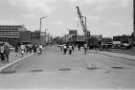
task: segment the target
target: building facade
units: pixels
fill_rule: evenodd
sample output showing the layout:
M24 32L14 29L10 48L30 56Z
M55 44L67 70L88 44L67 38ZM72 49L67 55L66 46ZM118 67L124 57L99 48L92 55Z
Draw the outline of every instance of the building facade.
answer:
M0 41L4 42L8 42L13 45L14 45L19 42L20 42L21 39L27 37L24 35L20 35L23 34L19 32L26 31L27 29L23 26L25 25L0 25Z
M132 43L132 37L129 35L123 35L119 36L113 36L113 41L120 41L122 43Z

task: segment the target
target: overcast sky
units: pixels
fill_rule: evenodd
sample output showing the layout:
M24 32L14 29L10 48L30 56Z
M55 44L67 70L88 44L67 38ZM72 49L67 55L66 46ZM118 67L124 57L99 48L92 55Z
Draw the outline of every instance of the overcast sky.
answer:
M82 34L81 26L77 15L76 8L75 10L76 5L80 5L79 6L83 15L87 17L87 22L88 28L91 32L91 34L102 34L106 37L115 35L126 34L131 34L131 33L133 29L133 23L132 25L133 20L132 5L133 1L131 0L0 0L0 24L8 24L12 25L19 24L23 24L30 30L35 30L39 29L39 18L43 16L48 16L47 19L44 19L42 25L43 23L42 31L44 31L46 27L48 32L54 36L61 35L68 33L68 28L73 29L78 29L79 34Z

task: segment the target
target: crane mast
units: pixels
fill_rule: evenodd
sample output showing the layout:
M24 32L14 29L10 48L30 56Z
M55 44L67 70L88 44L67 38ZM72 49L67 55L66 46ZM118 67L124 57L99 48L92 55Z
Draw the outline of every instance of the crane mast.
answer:
M85 16L82 16L82 14L80 10L79 6L75 7L77 8L77 13L80 20L81 25L84 33L85 41L87 41L87 28L83 18Z

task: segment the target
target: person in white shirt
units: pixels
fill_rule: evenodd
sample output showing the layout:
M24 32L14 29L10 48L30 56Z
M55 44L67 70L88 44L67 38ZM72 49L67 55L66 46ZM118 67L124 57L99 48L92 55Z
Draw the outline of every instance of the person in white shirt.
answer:
M21 54L23 57L25 50L25 45L22 44L20 47Z
M38 47L38 51L37 49L38 53L38 54L42 54L43 45L42 47L41 43Z

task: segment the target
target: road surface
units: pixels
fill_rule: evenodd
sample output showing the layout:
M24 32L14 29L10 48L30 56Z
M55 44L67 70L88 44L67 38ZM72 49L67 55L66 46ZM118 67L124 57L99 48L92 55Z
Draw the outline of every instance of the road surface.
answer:
M135 61L131 61L121 58L115 57L111 57L99 54L94 51L90 51L86 56L83 52L84 51L79 51L75 50L75 52L71 55L64 55L57 47L53 46L54 47L48 47L42 55L33 55L30 57L23 60L16 65L10 69L16 72L12 73L1 73L0 76L0 87L2 89L9 89L13 88L18 89L33 89L37 88L37 89L41 88L50 89L101 89L135 89Z

